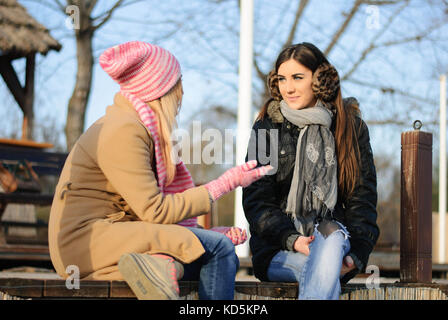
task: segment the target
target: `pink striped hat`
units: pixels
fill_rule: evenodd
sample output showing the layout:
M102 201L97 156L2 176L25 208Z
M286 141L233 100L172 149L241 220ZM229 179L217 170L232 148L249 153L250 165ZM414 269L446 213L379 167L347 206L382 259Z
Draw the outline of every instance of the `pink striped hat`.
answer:
M168 51L156 45L151 44L139 41L132 41L109 48L100 56L99 60L101 67L121 86L121 91L128 92L136 96L145 102L151 101L160 98L170 90L177 82L181 75L181 71L179 63L175 57Z

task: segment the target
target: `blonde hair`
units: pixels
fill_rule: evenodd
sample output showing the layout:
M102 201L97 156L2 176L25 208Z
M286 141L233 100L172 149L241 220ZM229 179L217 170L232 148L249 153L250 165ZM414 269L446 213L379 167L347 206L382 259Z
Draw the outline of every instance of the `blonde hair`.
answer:
M173 159L172 150L172 143L171 136L173 129L177 128L177 123L176 118L181 102L183 93L181 80L179 80L165 95L158 99L148 102L147 103L154 112L157 118L159 134L163 160L165 164L167 177L166 181L166 185L170 185L173 181L176 171L176 159Z

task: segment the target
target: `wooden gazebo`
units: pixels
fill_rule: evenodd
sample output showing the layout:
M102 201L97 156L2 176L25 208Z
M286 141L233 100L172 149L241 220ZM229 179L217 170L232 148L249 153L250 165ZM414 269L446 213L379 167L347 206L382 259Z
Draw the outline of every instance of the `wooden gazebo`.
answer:
M32 133L34 114L33 108L34 94L35 62L37 53L45 55L51 50L61 50L61 44L50 36L49 30L35 20L32 16L28 14L27 10L15 0L0 0L0 73L23 113L22 136L22 140L27 140L32 139ZM26 73L24 86L21 84L12 64L12 60L26 58Z

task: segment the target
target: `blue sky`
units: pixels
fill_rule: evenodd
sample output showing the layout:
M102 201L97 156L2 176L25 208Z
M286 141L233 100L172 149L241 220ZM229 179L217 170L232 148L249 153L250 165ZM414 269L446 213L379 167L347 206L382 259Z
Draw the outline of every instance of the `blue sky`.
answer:
M128 40L141 40L159 44L175 54L182 66L185 95L179 121L180 125L186 127L191 116L212 105L222 104L235 112L237 107L238 34L239 24L237 1L225 1L217 7L212 1L199 0L185 1L166 0L162 2L146 1L121 9L105 27L99 31L94 39L95 57L108 47ZM434 47L424 41L375 51L374 57L361 64L354 78L380 85L397 87L404 91L420 96L428 97L438 103L412 112L412 106L415 101L400 97L393 99L386 94L348 82L342 82L343 95L357 96L366 120L380 120L384 114L413 112L412 119L420 119L425 123L438 117L439 74L446 71L448 64L446 47L438 44ZM76 69L75 46L71 31L65 27L65 16L30 0L21 0L21 4L25 6L30 14L51 30L51 34L64 46L60 52L50 52L46 57L38 56L35 109L37 122L50 119L63 128L65 121L67 104L74 86ZM285 39L296 8L295 2L255 0L254 47L263 71L267 72L281 49L281 41ZM311 41L323 50L343 18L341 11L348 12L353 2L338 0L310 1L293 42ZM343 75L358 58L371 39L378 36L378 29L367 27L368 12L363 8L328 58ZM389 30L379 38L382 43L417 33L430 23L447 15L417 0L411 2L411 7L400 15ZM119 88L96 63L94 70L93 83L86 118L86 128L103 115ZM411 121L407 128L392 126L370 126L373 153L391 155L399 166L400 148L400 132L411 129ZM5 96L5 107L0 112L0 116L6 119L20 117L19 109L0 80L0 93ZM384 26L398 6L392 9L379 7L379 26ZM254 114L261 103L257 95L264 84L255 79L253 84L254 92ZM446 40L447 24L428 35L432 38ZM429 129L435 133L433 159L438 162L438 127L433 125ZM104 10L111 2L100 1L94 15ZM23 71L23 61L13 63L18 71ZM167 23L167 21L178 21L179 25Z

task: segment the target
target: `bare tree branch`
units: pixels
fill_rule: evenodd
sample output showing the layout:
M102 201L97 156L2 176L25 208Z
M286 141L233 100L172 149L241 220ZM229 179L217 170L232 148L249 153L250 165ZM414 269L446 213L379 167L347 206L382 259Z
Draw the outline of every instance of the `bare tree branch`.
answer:
M363 1L364 0L356 0L351 10L347 16L345 20L341 26L336 32L331 40L331 41L327 48L325 50L323 55L328 56L330 52L339 39L346 30L350 22L353 18L358 10Z
M408 4L409 0L405 0L405 3L396 10L389 18L387 22L383 28L375 35L369 46L365 49L363 51L359 59L354 63L352 67L341 79L341 80L345 80L349 78L353 73L366 58L366 56L376 48L377 48L374 43L383 35L390 26L394 20L398 17L399 13L403 11Z
M95 6L96 6L97 0L84 0L86 7L86 11L89 16L90 16Z
M295 16L294 21L287 39L284 44L284 47L287 47L291 45L297 31L297 27L304 10L308 3L308 0L301 0L298 6L298 8Z
M95 25L94 28L95 30L101 28L111 17L114 11L122 4L124 0L118 0L109 10L104 13L106 15L102 20L102 21ZM94 18L95 21L98 18Z
M264 48L268 47L268 45L272 40L275 36L275 35L278 31L275 27L274 28L270 28L270 32L266 37L263 42L264 43L261 43L260 47L264 49ZM281 11L282 13L278 15L276 22L272 25L274 26L277 26L281 24L285 16L289 10L290 6L290 2L286 2L286 3L285 7ZM262 54L261 52L260 57Z
M66 8L62 3L62 2L58 0L54 0L57 5L61 11L65 13Z
M261 80L265 79L267 75L267 73L263 71L260 67L260 63L259 58L260 60L263 55L264 51L267 48L269 43L272 39L277 31L276 28L271 28L270 33L260 47L263 51L258 53L254 53L254 66L258 76ZM280 24L290 7L290 3L288 1L287 4L284 8L283 7L282 14L278 15L278 18L274 25L275 26Z
M401 1L402 0L395 0L385 1L367 0L363 0L363 4L372 5L377 5L375 6L382 5L397 4L397 3Z
M447 21L442 21L442 22L435 24L419 34L409 37L393 41L391 41L385 42L376 46L377 47L383 47L402 44L414 41L420 41L426 39L430 33L437 29L446 25Z
M388 41L381 44L375 45L372 42L369 47L365 49L356 63L352 67L341 79L346 81L366 58L366 56L374 50L379 48L397 45L403 44L415 41L420 41L426 38L426 36L436 29L444 25L446 23L441 23L436 25L432 26L420 34L405 38L397 40L392 41Z
M25 2L36 3L43 6L53 10L59 13L62 12L65 14L65 6L58 0L21 0Z
M205 44L216 54L222 58L231 66L235 66L234 62L228 57L223 54L222 51L213 44L213 41L207 37L206 33L200 30L196 30L190 30L196 32L197 35L202 39L203 39ZM238 67L237 65L234 71L237 73L238 73Z
M123 0L121 4L117 6L117 3L110 9L102 13L95 17L92 17L92 20L96 22L96 21L104 19L108 16L110 16L106 19L109 19L111 14L118 7L123 8L144 1L142 0L137 0L125 2L127 0ZM132 18L133 19L130 18L126 19L121 19L130 22L134 22L144 24L152 23L149 21L138 21ZM165 23L171 21L167 20L169 21L165 21ZM118 18L113 18L116 19Z
M423 97L411 94L410 93L397 88L381 86L382 85L374 84L355 79L351 78L345 80L346 82L350 82L359 85L379 90L383 93L397 94L406 97L414 99L414 100L433 105L437 105L438 101Z
M258 64L257 59L254 58L254 66L256 71L259 78L262 79L266 78L267 74L264 73L261 69Z
M345 31L358 10L361 4L377 5L394 4L401 2L403 0L389 1L376 1L360 0L356 0L351 10L347 16L345 21L344 22L335 34L332 39L328 47L325 49L324 54L327 56ZM408 2L407 0L406 3Z

